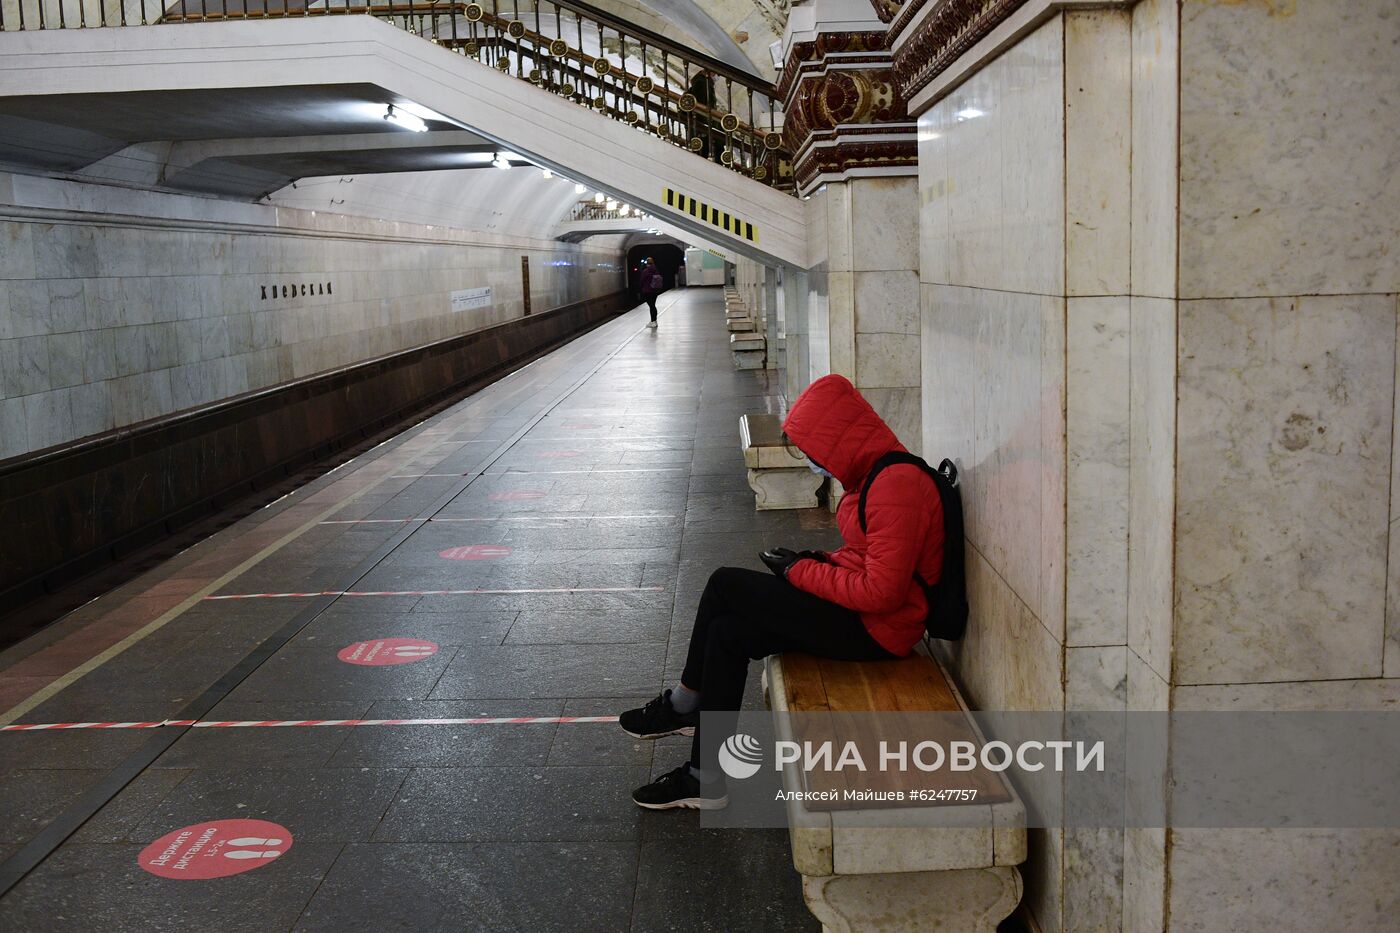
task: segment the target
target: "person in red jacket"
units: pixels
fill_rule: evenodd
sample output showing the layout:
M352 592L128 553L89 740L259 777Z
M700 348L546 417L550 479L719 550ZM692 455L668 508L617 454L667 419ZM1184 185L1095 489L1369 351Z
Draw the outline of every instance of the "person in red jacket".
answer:
M816 381L797 399L783 425L787 440L805 454L815 471L838 479L846 491L836 514L844 545L833 553L776 549L761 555L773 574L724 566L713 573L701 598L681 682L642 707L619 716L621 727L634 737L648 739L674 734L694 735L689 762L633 792L634 801L648 809L717 809L728 804L716 756L721 743L733 733L743 695L749 661L789 650L844 660L875 660L907 656L923 635L927 604L915 572L931 584L939 581L943 552L942 507L935 482L916 465L898 464L887 467L867 492L865 532L858 521L859 492L874 463L886 454L907 449L847 379L832 374ZM699 730L699 712L732 714L732 718L707 717L707 729Z

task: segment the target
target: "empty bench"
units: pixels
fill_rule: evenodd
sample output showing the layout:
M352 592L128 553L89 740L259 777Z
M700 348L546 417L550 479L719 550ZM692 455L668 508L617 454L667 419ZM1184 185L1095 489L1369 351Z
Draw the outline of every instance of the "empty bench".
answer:
M1023 892L1018 866L1026 859L1025 808L1000 774L984 770L951 774L946 769L912 780L907 773L846 775L842 772L802 772L794 762L783 769L784 790L802 792L810 802L786 801L794 866L803 877L804 900L827 932L945 930L951 933L992 933L1015 909ZM769 703L775 713L813 713L811 717L775 715L779 740L802 742L812 731L856 734L862 747L873 747L882 740L981 739L964 701L941 664L923 653L897 661L857 663L786 654L767 658L765 674ZM864 791L940 784L977 794L970 802L851 802L840 799L842 789L857 787ZM946 713L936 719L944 735L899 736L898 717L858 716L881 711ZM846 720L822 714L858 714Z
M769 510L814 508L818 506L817 494L825 478L809 469L807 459L783 443L780 417L772 414L747 414L740 417L740 439L747 470L748 483L755 494L756 510Z
M727 326L730 333L750 333L756 330L755 323L749 311L740 297L735 293L726 295L725 301Z
M766 339L762 334L751 333L731 333L730 342L732 356L735 367L739 370L751 370L764 369L766 362Z

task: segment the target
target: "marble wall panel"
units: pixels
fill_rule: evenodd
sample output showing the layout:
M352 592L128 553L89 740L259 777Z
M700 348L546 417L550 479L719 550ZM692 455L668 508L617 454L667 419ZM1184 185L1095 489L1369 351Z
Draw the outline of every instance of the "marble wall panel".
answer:
M1127 681L1128 648L1120 646L1068 647L1066 651L1066 710L1113 711L1126 709L1128 688Z
M1063 831L1063 928L1070 931L1118 931L1122 928L1125 830L1121 828L1070 828Z
M1007 584L978 548L967 548L967 578L971 617L967 634L961 642L941 645L944 656L957 671L959 685L966 691L972 708L996 711L1043 711L1064 709L1063 649L1050 632Z
M1391 295L1190 301L1181 303L1175 684L1379 677L1384 629L1388 514L1375 506L1389 496L1396 348L1395 302Z
M856 313L856 331L860 334L886 334L917 335L919 331L919 279L917 269L911 266L901 270L855 272L853 276L854 298Z
M1132 7L1131 148L1131 291L1134 296L1173 298L1177 293L1178 112L1179 72L1179 17L1177 0L1143 0Z
M1125 295L1129 293L1131 228L1131 14L1124 9L1072 13L1065 17L1065 236L1064 240L1066 287L1068 295Z
M924 447L931 457L952 457L959 466L968 538L1057 639L1063 638L1064 610L1064 407L1064 299L926 284L923 290L921 356Z
M1124 830L1123 849L1122 930L1126 933L1159 933L1166 929L1166 829L1151 825L1158 820L1131 820L1140 824ZM1168 749L1162 736L1131 729L1127 736L1127 753L1132 775L1127 794L1130 812L1136 814L1157 814L1165 809ZM1166 711L1170 703L1170 687L1144 659L1130 648L1126 657L1127 710Z
M994 119L1000 130L1000 171L1002 179L1001 264L997 282L968 283L1047 295L1065 294L1065 198L1064 17L1055 17L1009 50L991 67L1001 66L999 98L987 116L973 119Z
M1174 549L1176 481L1177 305L1173 300L1135 297L1130 300L1129 476L1127 628L1129 646L1164 681L1171 677L1174 594Z
M1071 645L1125 645L1127 641L1130 377L1129 372L1129 299L1125 296L1067 299L1067 394L1066 413L1067 459L1066 571L1067 643Z
M848 271L833 270L826 275L827 292L824 303L826 344L829 356L830 372L840 373L849 377L859 387L856 353L856 315L854 289L854 274Z
M864 388L862 393L903 444L912 452L923 456L921 413L921 390L917 385L912 387L878 388Z
M28 449L27 423L25 418L23 398L0 398L0 459L18 455ZM3 348L0 348L0 368L4 365Z
M1001 70L992 65L971 78L954 93L919 119L925 133L939 133L947 171L944 186L949 224L947 235L947 283L968 286L1003 287L1001 272L1005 262L1002 249L1003 185L1001 158L1001 115L992 120L986 116L1000 100ZM958 118L955 113L976 110L983 115L973 119ZM935 180L921 171L920 182L927 192Z
M1353 0L1347 3L1267 3L1233 4L1187 0L1181 10L1181 296L1185 298L1400 292L1400 152L1393 142L1400 137L1400 54L1400 20L1393 0Z
M920 282L935 284L951 283L950 258L952 250L948 155L942 120L948 117L935 109L924 113L918 119L918 145L919 264Z
M1385 931L1394 929L1395 916L1400 915L1400 885L1395 885L1395 852L1400 846L1400 829L1211 829L1171 829L1170 862L1170 916L1172 933L1213 933L1222 929L1247 933L1283 930Z
M35 278L35 258L33 246L33 225L19 222L6 222L0 225L0 281L16 279L20 280Z
M1040 458L1042 463L1040 496L1042 517L1040 539L1041 571L1037 611L1042 621L1061 643L1065 641L1066 609L1066 559L1067 529L1066 468L1067 304L1065 299L1045 297L1038 300L1041 318L1040 401Z
M971 484L975 482L974 399L977 322L976 291L943 285L923 284L921 288L921 433L926 459L952 459L959 469L964 509L971 507Z
M919 265L918 184L916 177L863 177L849 182L851 193L851 267L856 272L874 271L917 272Z
M1394 434L1391 458L1391 494L1389 514L1389 544L1387 574L1386 629L1383 651L1382 670L1385 677L1400 678L1400 496L1396 492L1400 487L1400 430L1394 430ZM1400 391L1397 390L1392 424L1400 427ZM1400 381L1400 337L1396 341L1397 355L1396 374ZM1396 295L1396 326L1400 328L1400 295Z
M569 245L515 247L473 242L464 231L435 231L430 237L408 224L395 227L407 239L347 239L279 229L262 236L235 235L214 230L155 228L121 224L36 223L15 218L0 225L6 248L0 270L0 395L26 400L6 407L7 419L25 416L25 431L8 432L4 450L12 455L98 431L131 423L507 320L521 314L519 256L532 256L532 296L536 307L548 308L617 291L621 278L614 251ZM495 291L493 307L475 314L453 314L446 304L449 291L489 283ZM261 285L333 279L335 293L262 298ZM30 426L27 418L55 420Z
M1224 684L1176 687L1173 692L1173 709L1177 711L1310 711L1314 710L1359 711L1400 711L1400 679L1381 679L1309 681L1280 683Z
M906 335L887 333L856 333L855 338L855 365L851 371L856 374L858 387L863 391L868 388L918 387L920 375L920 346Z

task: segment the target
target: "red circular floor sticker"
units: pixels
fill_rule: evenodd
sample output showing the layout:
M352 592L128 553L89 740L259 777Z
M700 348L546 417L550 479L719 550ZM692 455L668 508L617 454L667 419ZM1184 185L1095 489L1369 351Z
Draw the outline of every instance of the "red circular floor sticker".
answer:
M347 646L339 651L337 656L342 662L364 666L400 665L415 662L431 656L439 651L439 645L430 641L406 638L388 638L357 642Z
M547 494L541 491L525 490L517 490L515 491L504 491L493 493L487 498L492 501L517 501L530 500L544 498Z
M580 456L581 452L576 450L550 450L541 452L539 456L544 459L565 459Z
M484 560L495 559L507 556L512 553L512 548L504 545L477 544L450 548L439 552L439 556L448 560Z
M170 832L148 845L137 858L141 868L150 873L167 878L195 880L211 879L238 874L263 866L283 855L292 845L292 836L286 828L276 823L252 819L228 819L195 824Z

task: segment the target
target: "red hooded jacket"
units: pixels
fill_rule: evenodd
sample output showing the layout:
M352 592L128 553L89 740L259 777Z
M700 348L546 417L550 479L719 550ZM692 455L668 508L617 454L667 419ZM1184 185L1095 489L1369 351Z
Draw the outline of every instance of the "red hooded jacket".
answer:
M866 507L867 531L862 533L858 515L859 493L872 466L885 453L906 450L886 424L846 378L831 374L812 383L796 400L783 426L790 441L840 481L845 491L836 514L844 545L829 556L830 564L806 558L791 566L786 579L799 589L858 612L868 632L883 648L899 656L907 655L924 634L926 599L913 574L917 570L930 585L939 581L943 554L943 521L941 505L934 481L915 465L898 464L885 468L868 492Z

